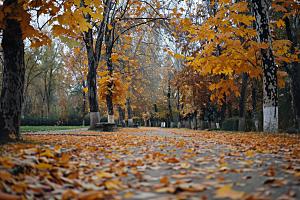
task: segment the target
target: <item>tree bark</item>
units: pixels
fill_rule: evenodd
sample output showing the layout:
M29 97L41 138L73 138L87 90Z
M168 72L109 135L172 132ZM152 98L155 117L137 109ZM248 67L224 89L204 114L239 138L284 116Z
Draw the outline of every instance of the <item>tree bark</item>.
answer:
M130 99L128 99L130 98L126 99L127 115L128 119L128 127L133 127L133 126L132 111L130 103Z
M180 96L179 89L178 89L177 104L178 118L178 128L181 128L182 122L182 118L180 114Z
M53 73L53 69L51 65L50 70L49 79L48 88L45 84L46 92L46 103L47 105L46 118L49 118L50 116L50 107L51 93L52 79ZM46 83L46 78L48 77L45 77L45 81ZM47 76L47 73L46 74Z
M113 64L111 58L113 45L112 41L113 39L112 30L109 30L107 27L106 32L105 38L106 48L107 64L107 68L109 72L108 75L109 76L112 78L113 72ZM111 89L113 85L112 82L108 82L108 93L106 97L106 101L108 113L108 123L114 123L114 114L112 98L112 94Z
M193 128L194 126L193 130L197 130L197 110L195 110L193 114Z
M298 129L300 130L300 80L299 82L300 74L299 63L297 62L293 62L290 64L290 68L285 67L288 70L286 70L289 75L291 82L291 91L292 95L293 109ZM294 31L292 31L290 24L290 19L286 16L284 19L286 26L286 31L288 39L292 42L291 48L291 54L295 54L295 49L298 45L299 29L299 18L300 17L296 16L294 22Z
M0 102L0 141L10 141L14 140L8 135L14 134L16 141L20 138L19 128L20 128L21 115L22 103L23 99L24 79L25 73L24 50L24 45L22 37L22 31L20 27L20 23L16 20L12 19L6 19L7 26L3 32L2 42L2 46L4 53L4 64L3 71L2 88ZM9 1L12 3L16 3L18 1Z
M98 100L97 99L97 88L96 77L99 60L95 60L95 57L93 47L92 33L92 29L89 29L85 34L85 36L88 60L88 73L87 77L88 93L88 97L90 109L90 128L88 129L95 129L95 127L96 123L100 123Z
M258 130L258 116L257 112L256 99L256 89L255 84L255 80L253 77L252 82L252 101L253 113L253 117L255 124L255 128L257 132Z
M121 109L121 106L118 107L119 113L119 124L123 127L125 127L125 111L122 107Z
M278 133L278 93L277 72L277 68L275 64L274 59L272 47L271 34L269 22L269 13L268 15L269 8L266 0L252 0L253 8L255 16L256 28L257 28L258 38L259 43L265 42L271 45L265 49L261 49L261 62L263 74L263 83L264 95L263 110L264 122L263 127L264 132L271 132Z
M105 23L107 23L108 13L111 1L112 0L107 0L106 3L105 10L103 14L104 19L101 23L99 27L94 50L94 43L93 39L92 29L88 29L88 30L84 35L84 40L86 45L88 61L88 73L87 77L88 93L88 97L90 109L90 128L88 129L95 129L95 127L96 123L100 123L100 115L97 97L97 82L96 78L98 65L100 60L102 43L103 43L103 38L105 31ZM87 15L85 19L90 20L88 15Z
M204 130L205 128L205 122L204 118L205 114L205 109L206 111L205 107L203 107L200 114L201 126L201 130Z
M168 104L169 114L169 118L168 122L169 120L169 126L167 127L173 128L174 123L173 120L172 110L171 105L170 99L171 93L170 78L168 80L168 92L167 96Z
M242 84L241 95L239 105L239 124L238 131L240 131L244 132L245 130L245 106L246 102L247 86L247 80L248 76L247 73L243 72L242 73Z
M86 110L86 95L84 91L82 91L83 98L82 111L83 118L82 122L82 126L85 126L85 122ZM85 82L83 79L82 82L83 88L85 88Z

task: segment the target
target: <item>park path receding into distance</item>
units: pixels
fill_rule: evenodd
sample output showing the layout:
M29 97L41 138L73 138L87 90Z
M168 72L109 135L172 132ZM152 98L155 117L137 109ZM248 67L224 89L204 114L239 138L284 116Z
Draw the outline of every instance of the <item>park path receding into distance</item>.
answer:
M61 155L54 154L57 159L48 158L48 164L62 171L61 185L62 189L60 195L64 195L63 190L71 189L70 196L77 197L88 197L93 194L101 195L105 199L221 199L300 199L300 158L300 136L286 134L272 135L248 133L234 133L199 131L183 129L150 128L141 127L137 129L131 128L123 128L116 132L99 132L83 130L65 131L49 131L45 134L37 133L23 135L24 139L42 143L40 148L45 152L47 148L54 153L58 148L61 153L70 155L66 161L71 165L61 166ZM68 175L77 172L78 176ZM68 168L72 168L72 172L68 172Z

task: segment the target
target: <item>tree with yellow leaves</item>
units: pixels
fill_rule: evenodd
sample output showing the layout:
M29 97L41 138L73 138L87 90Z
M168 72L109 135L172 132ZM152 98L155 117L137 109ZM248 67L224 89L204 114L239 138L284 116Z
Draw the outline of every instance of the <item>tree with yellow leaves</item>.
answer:
M2 32L2 46L4 54L4 64L0 105L0 140L18 140L20 136L19 131L21 116L21 110L23 98L24 78L25 71L24 56L24 44L23 40L28 39L34 48L44 45L51 44L51 40L42 29L47 25L54 38L63 35L72 37L76 37L78 33L88 30L91 26L90 21L87 21L83 16L88 14L93 18L97 18L101 19L102 14L98 9L100 5L99 1L86 1L89 5L85 7L81 7L81 1L76 0L72 1L53 1L35 0L31 1L21 0L6 0L0 7L0 29Z

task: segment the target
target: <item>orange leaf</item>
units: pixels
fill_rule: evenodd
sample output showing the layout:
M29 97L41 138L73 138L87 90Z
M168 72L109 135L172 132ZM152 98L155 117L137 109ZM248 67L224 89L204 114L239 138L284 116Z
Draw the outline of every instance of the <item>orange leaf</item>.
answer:
M187 169L191 167L191 164L187 163L189 162L184 161L180 163L180 167L184 169Z
M48 149L46 149L45 152L41 153L40 156L43 157L41 156L51 157L51 158L55 157L53 153L50 153L52 152Z
M247 156L252 157L254 156L254 152L252 151L247 151L246 154L247 152Z
M166 177L168 176L163 176L160 182L161 184L165 184L166 185L170 184L170 182L168 178Z
M2 156L4 157L0 157L0 162L5 168L9 168L9 169L13 168L15 164L14 165L14 161L10 158L6 156Z
M53 168L53 166L49 164L41 163L39 164L37 164L36 167L37 169L42 170L49 170Z
M73 190L70 189L66 191L62 196L62 200L64 200L71 199L76 197L76 195L73 191Z
M294 174L294 177L299 178L300 176L300 172L298 172Z
M123 197L125 198L129 198L133 196L133 193L131 192L127 192L126 195L125 193Z
M238 199L242 199L247 198L248 195L247 194L243 192L239 192L231 189L231 184L228 184L216 190L216 194L215 197L218 198L225 198Z

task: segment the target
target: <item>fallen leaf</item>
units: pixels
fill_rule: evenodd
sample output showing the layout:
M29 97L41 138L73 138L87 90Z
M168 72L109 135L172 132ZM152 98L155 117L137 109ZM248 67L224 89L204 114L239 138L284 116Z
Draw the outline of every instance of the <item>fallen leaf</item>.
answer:
M288 195L284 193L282 193L278 198L277 196L276 200L297 200L295 198L291 197Z
M5 192L0 191L0 200L24 200L26 199L22 197L17 195L4 193Z
M300 176L300 172L298 172L294 174L294 177L299 178Z
M273 200L271 198L267 197L266 197L261 193L252 193L254 194L250 194L246 199L247 200Z
M167 187L159 188L154 190L154 192L159 193L175 193L176 192L176 188L171 186L169 186Z
M163 176L161 180L160 181L161 184L165 184L166 185L170 184L170 182L168 178L166 177L168 176Z
M102 199L106 196L103 191L96 190L92 190L90 191L85 191L79 194L78 194L77 198L80 200L89 200Z
M129 198L133 196L134 194L132 192L128 192L124 194L123 197L125 198Z
M54 167L52 165L44 163L40 163L40 164L35 165L36 168L40 170L50 170Z
M239 192L231 189L231 184L228 184L224 186L219 188L215 191L216 193L215 198L222 198L239 199L244 199L248 197L248 195L247 194L243 192Z
M0 162L3 166L4 167L10 169L14 167L15 166L14 161L10 158L6 156L0 156Z
M66 200L71 199L77 197L77 195L72 191L74 190L70 189L66 191L62 196L62 200Z
M184 161L182 162L180 162L180 167L183 169L187 169L191 167L191 164L187 163L189 162Z

